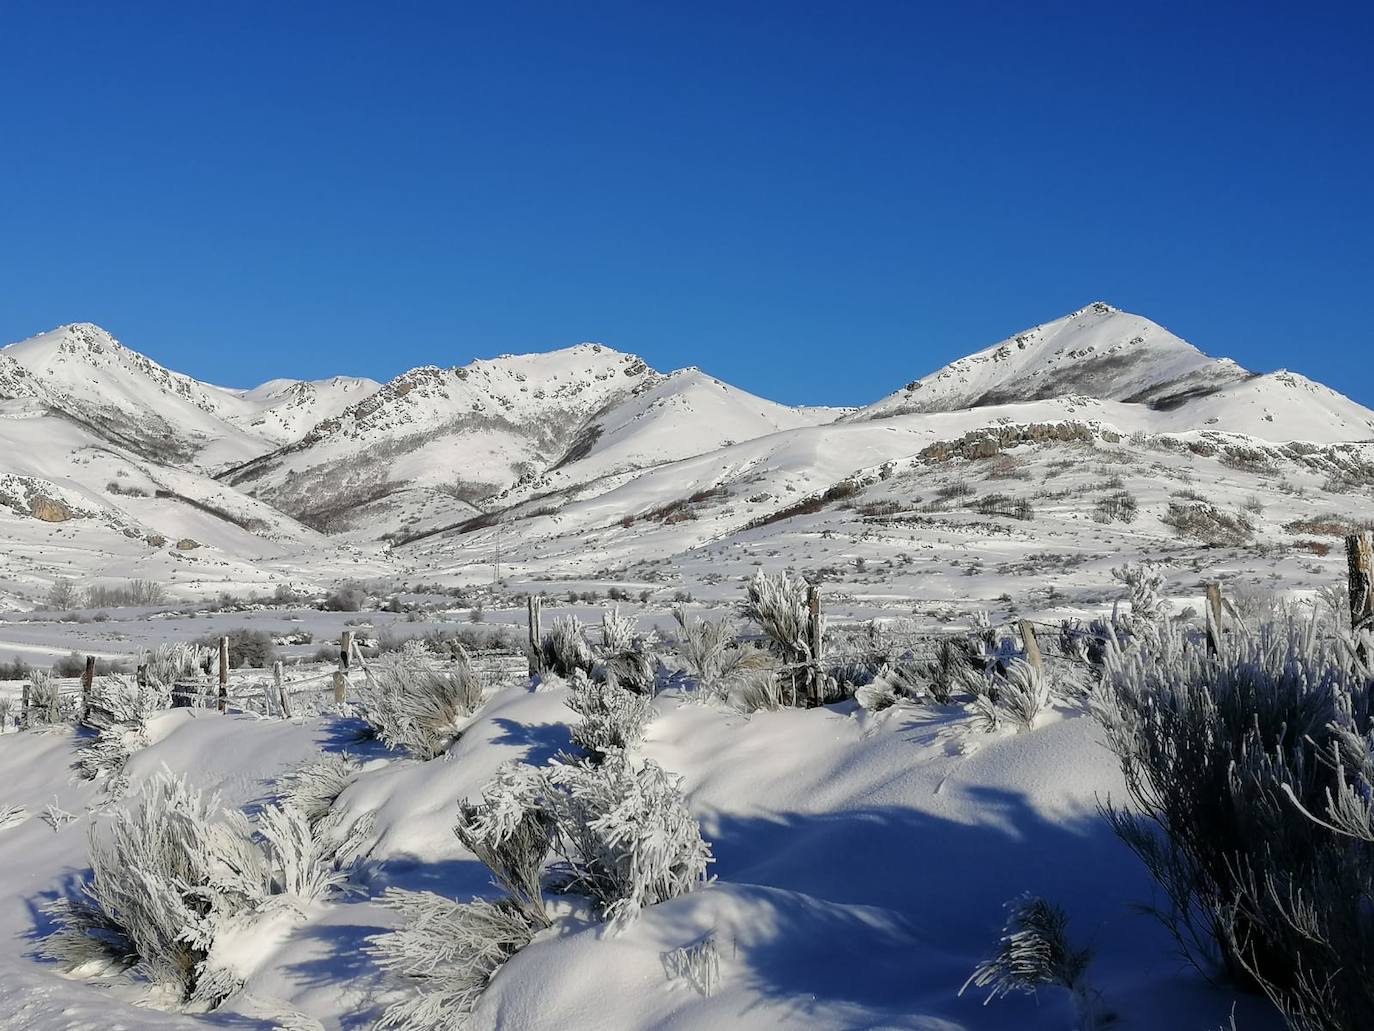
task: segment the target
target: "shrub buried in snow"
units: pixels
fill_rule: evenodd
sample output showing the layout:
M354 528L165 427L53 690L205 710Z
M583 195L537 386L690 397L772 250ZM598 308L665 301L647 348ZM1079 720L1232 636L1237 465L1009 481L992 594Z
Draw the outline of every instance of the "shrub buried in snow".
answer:
M485 788L480 804L462 804L455 834L492 872L496 883L511 895L496 902L457 903L432 894L389 890L383 900L404 915L400 929L370 939L369 948L386 970L418 981L419 994L388 1009L380 1025L418 1031L465 1026L464 1020L499 967L550 923L540 889L541 872L551 852L557 852L565 866L565 890L585 892L597 902L611 934L623 929L644 907L682 895L704 884L711 853L674 779L650 761L637 766L616 749L601 764L557 763L542 769L509 765ZM713 967L694 965L714 984Z
M340 883L339 862L356 849L355 830L325 838L313 835L304 818L290 807L266 806L259 821L266 847L253 838L253 828L241 813L220 811L218 796L206 796L165 771L151 779L131 808L116 810L107 831L93 822L90 835L91 876L76 897L59 899L48 907L56 929L43 940L39 953L72 969L132 970L155 985L173 991L176 1002L213 1006L238 987L232 972L216 959L214 945L220 933L275 902L320 898Z
M1065 930L1067 920L1062 910L1038 897L1026 895L1007 904L1008 918L996 955L979 963L960 991L960 995L972 985L990 989L985 1003L1014 992L1033 993L1042 986L1059 987L1069 992L1074 1003L1078 1031L1098 1031L1114 1022L1113 1015L1103 1012L1100 995L1086 984L1085 974L1092 957L1091 949L1074 950L1068 942Z
M409 642L399 655L386 657L373 663L368 672L359 700L359 710L379 738L389 747L401 749L417 759L430 759L442 753L457 732L458 723L481 703L482 687L463 650L443 670L430 667L431 660L420 646L412 647Z

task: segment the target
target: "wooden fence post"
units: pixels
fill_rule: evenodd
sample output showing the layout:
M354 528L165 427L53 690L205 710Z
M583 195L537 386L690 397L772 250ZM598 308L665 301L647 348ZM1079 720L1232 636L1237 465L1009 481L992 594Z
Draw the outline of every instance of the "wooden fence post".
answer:
M530 594L527 601L529 656L529 674L532 678L542 672L542 629L541 625L542 609L542 600L536 595Z
M807 594L808 616L807 627L808 645L811 655L812 668L810 672L810 704L816 706L822 704L824 687L821 663L823 656L823 642L821 626L821 608L820 587L810 583Z
M1205 587L1206 630L1208 651L1212 656L1220 656L1223 640L1222 634L1223 624L1223 603L1220 583L1208 583Z
M277 694L280 712L283 718L290 718L290 711L288 697L283 678L283 663L279 660L274 663L273 672L274 683Z
M81 681L81 701L83 717L89 707L96 661L94 656L87 655L85 661L85 666Z
M147 663L136 666L136 685L140 688L145 688L148 686L147 671Z
M229 670L229 639L226 635L219 638L218 655L218 695L217 706L219 713L227 710Z
M1352 632L1358 636L1360 631L1374 629L1374 531L1365 531L1347 536L1346 540L1351 621ZM1368 647L1361 639L1357 647L1363 661L1369 662Z
M21 695L21 704L20 725L27 730L28 724L28 716L30 704L30 684L27 680L22 684Z
M1037 670L1043 669L1043 657L1032 625L1028 620L1019 620L1019 630L1022 640L1027 663Z
M350 666L353 643L353 631L345 630L341 633L340 646L339 668L334 675L334 702L341 703L346 701L348 684L347 673Z

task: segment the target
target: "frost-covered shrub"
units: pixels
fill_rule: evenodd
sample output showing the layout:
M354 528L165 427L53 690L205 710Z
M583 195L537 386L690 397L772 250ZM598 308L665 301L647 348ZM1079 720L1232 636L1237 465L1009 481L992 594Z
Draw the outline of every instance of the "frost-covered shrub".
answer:
M290 805L266 805L255 827L239 812L221 810L218 795L206 795L165 771L150 779L132 807L116 809L107 830L92 822L89 844L91 876L76 896L60 899L48 908L56 929L41 942L39 953L74 970L109 972L129 970L173 994L176 1002L214 1006L238 987L234 975L214 953L218 936L280 901L321 899L343 881L343 870L355 857L361 836L371 831L367 820L346 829L325 822L313 829L301 811Z
M1253 539L1255 530L1253 522L1245 512L1226 512L1205 501L1189 502L1169 501L1167 512L1161 518L1161 522L1175 530L1180 537L1193 539L1208 545L1237 547L1248 543Z
M285 779L284 789L281 794L282 801L296 808L312 826L329 816L334 802L357 776L361 768L356 761L341 753L321 753L319 759L300 764Z
M652 704L647 697L625 690L609 679L602 681L592 680L580 671L569 680L570 693L566 705L583 718L572 728L571 735L573 742L599 757L610 750L633 747L642 740L645 728L653 713Z
M216 931L267 900L271 876L242 814L220 814L217 797L203 795L165 772L150 780L134 807L116 810L107 834L93 823L90 838L91 877L78 897L60 899L49 909L57 929L42 942L40 953L73 969L93 964L112 970L133 968L150 982L174 991L179 1002L217 1003L232 987L211 960Z
M321 608L327 611L357 612L361 610L368 597L367 592L359 583L346 583L338 586L329 593L321 604Z
M719 952L714 937L709 936L693 944L672 950L663 956L665 972L670 980L685 980L702 996L709 997L713 994L720 978L719 963Z
M540 884L541 874L552 848L555 829L553 817L545 804L546 786L541 777L528 768L511 765L503 768L485 790L480 804L461 803L455 835L491 871L498 886L507 891L516 905L520 907L531 927L548 927L550 922L544 906Z
M162 685L151 681L143 686L122 677L103 677L93 682L86 707L81 720L83 726L97 735L83 744L78 757L77 766L82 775L90 779L119 773L132 755L147 745L146 720L152 714L170 706L170 691Z
M622 653L630 650L634 644L638 623L633 617L621 617L618 605L604 611L600 628L602 649L608 653Z
M927 693L922 683L919 671L913 663L899 660L891 663L884 663L868 683L860 686L854 692L854 699L866 710L878 711L892 706L903 700L918 700L926 697Z
M723 680L729 665L727 650L733 639L733 631L727 620L712 621L690 618L684 606L678 605L673 607L673 615L682 630L682 638L677 647L687 671L692 675L699 691L708 696L721 693Z
M542 668L559 676L568 677L578 670L591 674L594 658L585 638L583 624L576 616L568 615L554 620L550 633L544 636L541 644Z
M746 599L742 607L743 615L758 626L768 638L771 647L784 662L791 664L804 664L813 660L809 632L808 584L803 580L789 578L785 570L772 577L759 569L746 587ZM822 635L824 631L824 619L822 615Z
M1041 987L1059 987L1069 992L1074 1004L1078 1031L1097 1031L1114 1023L1114 1016L1104 1011L1100 995L1086 983L1085 974L1092 957L1091 949L1074 950L1069 944L1066 933L1067 919L1060 908L1037 897L1025 895L1007 904L1008 918L995 955L979 963L960 991L961 996L972 984L989 990L985 1003L1016 992L1034 993Z
M657 681L658 660L651 652L633 647L625 651L606 656L596 671L597 678L639 695L653 695Z
M1134 810L1104 809L1115 830L1156 878L1167 901L1158 914L1196 965L1208 971L1218 964L1237 981L1267 993L1293 1028L1320 1031L1374 1026L1374 913L1356 901L1374 896L1374 849L1361 830L1374 776L1370 747L1374 726L1374 682L1346 636L1328 637L1320 624L1287 622L1236 635L1223 656L1213 656L1174 627L1162 634L1154 647L1111 651L1108 677L1094 707L1124 772Z
M972 692L971 682L975 679L981 679L985 664L982 652L976 642L963 638L944 638L939 642L934 657L924 666L924 676L932 698L940 704L948 704L956 692Z
M429 892L411 892L392 888L383 893L382 903L401 914L402 925L396 930L370 938L367 947L383 970L417 982L419 994L388 1007L378 1026L413 1031L445 1031L466 1026L466 1018L502 964L532 940L533 931L523 911L511 900L458 903Z
M996 676L995 706L1020 730L1029 730L1033 728L1039 716L1050 704L1050 693L1048 680L1042 668L1019 659L1012 659L1006 665L1005 673Z
M13 697L9 695L0 695L0 733L3 733L8 727L11 722L16 722L15 711L16 707Z
M559 763L549 767L547 802L557 828L555 846L569 866L569 889L584 892L597 900L613 934L633 921L643 907L683 895L705 884L707 867L714 859L679 789L680 782L650 760L635 766L622 751L611 751L601 763Z
M65 710L58 683L51 673L44 671L35 671L30 682L29 705L26 717L26 727L53 726L63 723L68 714Z
M430 668L422 651L406 647L399 655L385 656L372 665L359 697L358 710L386 746L403 750L415 758L426 760L441 754L457 733L459 722L474 711L481 701L482 686L463 651L445 670Z
M213 656L211 648L193 643L177 642L160 644L144 656L147 678L150 682L169 688L179 680L194 678L206 669Z
M1169 604L1163 593L1166 577L1158 567L1149 563L1128 563L1110 570L1112 578L1129 588L1132 624L1154 624L1168 617Z
M291 804L268 804L261 809L255 821L256 828L262 837L265 856L272 881L271 892L306 902L324 899L346 881L346 870L358 853L362 839L374 829L371 814L347 829L328 816L312 823L302 810Z

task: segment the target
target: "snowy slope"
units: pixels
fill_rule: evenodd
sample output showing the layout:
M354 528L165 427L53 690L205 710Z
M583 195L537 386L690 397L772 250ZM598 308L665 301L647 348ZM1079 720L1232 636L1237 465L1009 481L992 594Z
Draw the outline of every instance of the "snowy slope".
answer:
M540 355L505 356L450 369L429 366L411 370L337 416L313 427L300 441L227 472L224 480L316 525L348 529L350 510L404 490L442 492L467 503L477 502L556 462L571 447L586 421L608 404L658 377L637 358L591 343Z
M211 470L243 462L303 436L317 422L334 416L379 388L379 384L364 378L340 377L312 382L276 379L251 390L233 390L207 384L168 369L118 342L99 326L74 323L0 349L0 397L35 396L66 415L81 420L106 439L159 462Z
M200 473L161 465L112 444L85 424L56 413L34 399L0 401L0 536L6 543L0 559L0 595L8 602L40 599L55 578L71 578L87 583L104 579L152 578L178 593L196 595L220 589L269 587L279 582L318 583L378 570L338 542L331 541L268 506Z
M75 323L11 345L0 352L27 372L27 393L84 422L107 439L164 464L194 465L206 469L250 458L272 446L262 438L227 421L227 415L248 419L254 406L237 395L168 370L121 344L98 326Z
M733 387L692 367L671 373L658 382L647 384L626 400L605 410L585 427L569 453L553 469L496 500L508 502L629 471L643 469L699 455L784 430L831 422L841 414L838 410L820 408L798 409L772 402Z
M338 376L313 382L276 378L248 391L235 392L253 407L246 416L237 412L226 416L229 421L277 445L282 445L299 439L318 423L339 416L350 407L381 388L381 384L368 378Z
M1165 405L1245 380L1250 374L1228 359L1212 359L1153 322L1098 302L1064 317L1026 331L951 364L856 412L851 418L859 420L922 412L936 412L1073 395Z
M825 409L798 410L761 399L690 368L665 376L648 368L640 359L592 343L545 354L501 357L447 370L430 366L410 371L347 411L314 427L300 442L226 473L225 480L312 523L365 539L413 534L444 523L435 513L452 506L445 498L479 509L502 506L554 490L711 451L741 440L832 419L839 413Z

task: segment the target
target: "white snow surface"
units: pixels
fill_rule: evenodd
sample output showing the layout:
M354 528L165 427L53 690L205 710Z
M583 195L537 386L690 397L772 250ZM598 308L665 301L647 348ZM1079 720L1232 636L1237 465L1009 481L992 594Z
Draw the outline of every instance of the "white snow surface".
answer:
M647 740L636 752L676 773L716 855L713 885L650 909L623 935L610 938L577 907L553 906L561 921L501 969L473 1015L474 1029L771 1028L1062 1029L1070 1019L1066 1000L1051 992L993 1003L956 993L973 965L995 945L1006 899L1027 890L1064 905L1076 940L1094 944L1093 983L1132 1026L1220 1026L1238 1002L1237 1017L1247 1029L1278 1027L1260 1004L1209 985L1178 961L1163 930L1132 908L1152 891L1146 875L1095 812L1096 798L1123 792L1119 774L1090 719L1065 708L1035 732L983 735L961 710L897 707L874 716L847 706L743 715L690 701L673 689L658 697ZM351 894L313 905L295 919L270 918L245 931L236 952L245 987L208 1018L146 1008L139 984L97 984L66 976L31 956L41 903L70 889L85 867L85 840L103 790L69 775L75 742L69 732L11 734L0 739L0 802L23 805L30 818L0 833L0 864L7 889L0 897L0 1007L9 1028L54 1029L302 1026L307 1017L328 1029L365 1027L404 987L381 976L361 946L395 919L376 900L388 885L434 891L452 898L495 897L488 876L451 834L459 800L476 795L503 762L542 764L569 743L564 691L514 685L494 691L444 758L418 764L351 739L357 727L332 715L288 722L180 709L157 721L151 744L128 765L132 792L164 766L221 795L228 806L249 807L271 796L279 776L320 750L352 749L367 766L335 805L347 817L373 812L378 827ZM664 954L710 936L720 955L720 987L708 999L665 975ZM53 801L79 818L55 832L36 816Z

